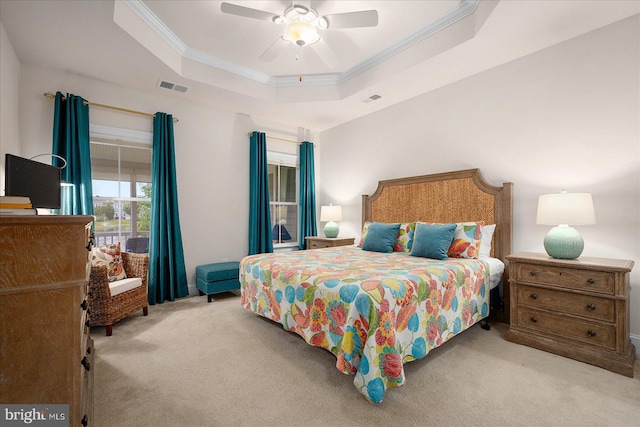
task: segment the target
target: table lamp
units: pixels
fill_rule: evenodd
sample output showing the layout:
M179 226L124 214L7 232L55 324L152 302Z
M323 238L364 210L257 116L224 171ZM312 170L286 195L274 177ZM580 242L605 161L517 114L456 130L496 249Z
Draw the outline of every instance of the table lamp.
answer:
M321 209L320 222L328 222L325 226L324 231L325 237L334 238L338 236L339 232L339 227L335 221L342 221L342 213L341 206L336 206L330 205L328 206L322 206Z
M544 246L547 253L553 258L566 259L577 259L584 249L584 241L580 235L571 225L590 225L596 223L592 195L588 193L567 193L564 189L561 193L541 195L539 196L536 223L544 225L555 225L544 238Z

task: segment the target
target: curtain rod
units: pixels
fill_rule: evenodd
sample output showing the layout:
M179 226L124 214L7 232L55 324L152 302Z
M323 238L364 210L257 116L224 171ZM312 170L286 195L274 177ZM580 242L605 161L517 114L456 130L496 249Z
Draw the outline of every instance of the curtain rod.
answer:
M127 109L101 104L90 102L85 100L83 103L85 105L102 108L109 109L134 114L146 116L151 118L155 118L155 114L147 113L134 110ZM55 94L49 92L45 92L44 96L50 99L55 99ZM179 121L179 119L174 117L173 119L174 123Z
M278 140L279 141L296 144L300 146L301 142L280 138L267 135L266 135L268 139ZM249 132L248 135L249 137L252 136L253 132Z

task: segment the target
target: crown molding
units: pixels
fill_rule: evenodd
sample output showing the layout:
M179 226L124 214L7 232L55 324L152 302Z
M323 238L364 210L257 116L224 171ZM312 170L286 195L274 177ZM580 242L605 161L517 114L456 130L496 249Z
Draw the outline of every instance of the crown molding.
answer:
M396 55L475 12L481 0L462 0L458 5L440 18L426 25L418 31L352 68L342 73L328 74L315 76L306 74L301 82L298 76L275 77L225 61L208 54L186 46L145 4L142 0L120 0L129 7L176 51L185 58L265 84L275 88L286 87L337 85L344 83L360 75L370 69L390 59Z
M213 56L192 48L187 48L182 57L216 68L236 74L261 83L270 84L273 77L263 73L225 61Z
M175 50L183 56L187 48L186 44L161 21L146 5L142 0L120 0L129 7L145 22L155 31Z
M317 86L334 85L338 84L339 79L339 75L335 74L329 74L325 75L303 75L301 81L299 76L272 77L270 81L271 85L277 88L280 87L289 87L310 86Z
M386 49L383 50L376 55L339 75L337 83L343 83L388 60L412 46L422 41L473 13L477 8L480 0L463 0L456 8L454 8L440 18L426 25L416 32Z

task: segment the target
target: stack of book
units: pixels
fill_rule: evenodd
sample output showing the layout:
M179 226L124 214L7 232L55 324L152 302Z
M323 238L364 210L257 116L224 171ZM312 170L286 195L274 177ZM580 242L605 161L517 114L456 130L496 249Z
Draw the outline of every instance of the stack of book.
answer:
M0 196L0 215L36 215L37 211L32 205L29 197L17 196Z

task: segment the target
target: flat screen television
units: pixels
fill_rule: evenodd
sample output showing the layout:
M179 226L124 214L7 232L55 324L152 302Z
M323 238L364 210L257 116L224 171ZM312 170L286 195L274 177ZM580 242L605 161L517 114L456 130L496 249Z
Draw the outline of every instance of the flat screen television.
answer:
M60 209L61 203L61 169L54 166L6 153L5 161L5 196L25 196L29 197L34 208Z

